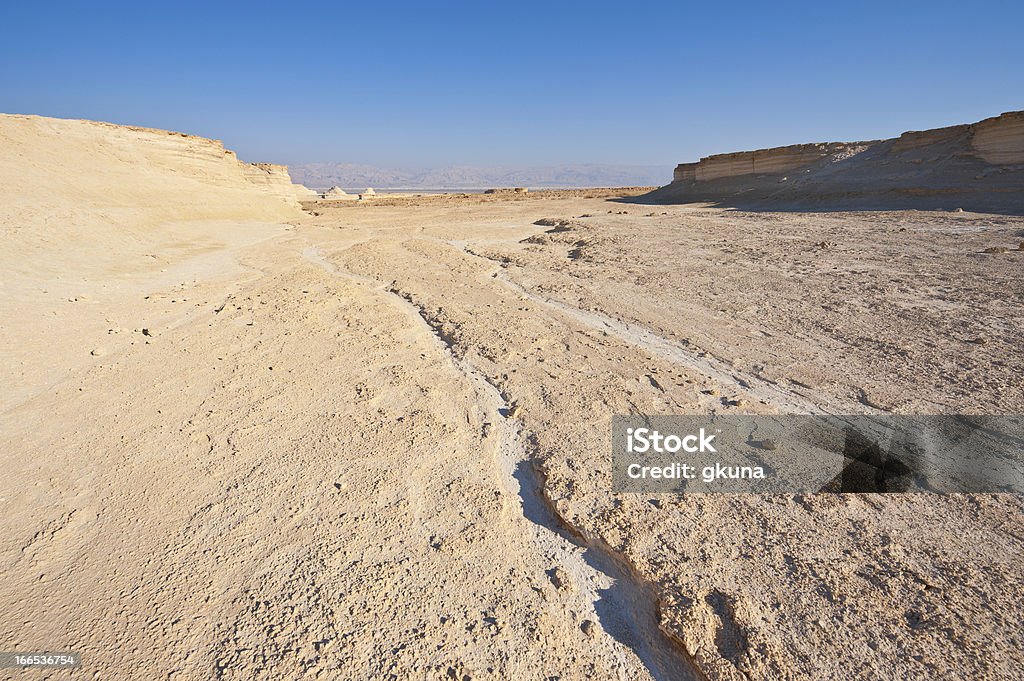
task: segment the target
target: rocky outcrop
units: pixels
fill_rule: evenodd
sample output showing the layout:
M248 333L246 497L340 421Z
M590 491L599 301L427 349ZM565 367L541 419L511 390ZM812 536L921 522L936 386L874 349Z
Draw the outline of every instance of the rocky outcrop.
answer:
M0 151L5 162L0 163L0 180L8 208L37 213L62 203L108 215L131 211L140 219L261 219L271 221L298 214L297 193L284 166L243 163L219 141L178 132L82 120L68 120L33 116L0 114Z
M676 166L671 184L645 197L660 202L717 201L754 207L763 204L796 208L948 208L1024 212L1024 112L1011 112L975 123L905 133L894 139L857 142L813 143L714 155Z
M974 151L979 157L991 164L1024 164L1024 111L1003 113L1000 117L987 119L974 125L971 143Z
M831 155L844 153L853 147L861 147L869 143L858 142L854 143L816 143L787 146L753 151L722 154L706 157L695 163L680 164L675 168L674 181L704 181L733 176L752 174L774 174L790 172L808 168L815 163Z
M357 200L358 196L347 193L342 187L336 186L332 187L323 194L323 199L328 200L345 200L352 201Z
M317 197L317 193L302 185L293 183L289 174L287 166L265 163L241 163L243 177L261 190L289 202Z

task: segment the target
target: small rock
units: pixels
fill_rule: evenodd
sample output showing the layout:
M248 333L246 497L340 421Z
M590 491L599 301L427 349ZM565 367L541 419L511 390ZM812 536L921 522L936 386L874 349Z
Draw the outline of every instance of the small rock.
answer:
M508 413L508 417L514 419L519 417L522 413L522 406L516 405L510 409Z
M999 246L994 246L996 247L991 247L984 249L983 253L988 254L997 254L1006 253L1010 250L1008 248Z
M594 636L596 632L595 623L589 619L587 620L583 620L580 627L584 634L590 637Z
M561 225L567 223L567 221L562 219L554 218L543 218L532 223L535 225L542 226L556 226Z
M777 443L773 440L769 439L765 439L760 442L760 448L770 451L774 451L778 449Z
M102 356L106 354L105 350L102 348L96 348L92 350L90 354L93 356L98 356L96 357Z
M962 213L964 212L963 208L959 207L955 209L952 211L955 213Z
M1021 241L1018 245L1017 250L1020 251L1024 251L1024 241Z
M987 339L984 337L978 337L973 339L969 339L967 342L978 345L983 345L987 344Z
M550 573L550 580L555 587L560 590L570 590L572 586L571 580L567 571L560 567L555 567Z
M144 336L151 337L152 337L152 334L148 328L143 328L142 327L141 332Z

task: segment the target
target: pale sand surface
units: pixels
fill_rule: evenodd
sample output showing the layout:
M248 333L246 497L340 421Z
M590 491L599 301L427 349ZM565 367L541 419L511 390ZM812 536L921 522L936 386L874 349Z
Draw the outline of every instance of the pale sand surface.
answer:
M83 677L116 678L1015 678L1024 659L1021 635L1024 508L1012 495L629 496L610 493L608 445L611 414L786 412L1021 413L1022 252L982 254L990 246L1018 247L1024 219L971 213L748 213L697 206L638 206L608 200L615 192L564 192L512 197L428 197L377 203L307 204L314 215L283 207L277 215L199 216L189 221L106 215L83 198L39 201L69 212L63 223L4 212L3 284L2 533L0 540L0 639L7 650L70 649L84 655ZM566 221L559 226L532 224L543 217Z

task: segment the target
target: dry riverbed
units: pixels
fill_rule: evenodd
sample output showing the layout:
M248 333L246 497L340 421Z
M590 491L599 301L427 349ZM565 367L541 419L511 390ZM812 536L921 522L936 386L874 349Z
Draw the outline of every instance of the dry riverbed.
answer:
M1024 410L1023 218L944 212L754 213L695 206L651 206L615 200L622 192L578 191L309 204L293 223L219 231L219 241L197 250L188 234L154 237L154 253L142 242L118 267L67 257L59 284L13 277L5 303L8 392L0 422L7 474L0 488L6 531L0 543L0 634L12 649L74 649L101 678L841 678L1015 677L1022 663L1024 505L1011 495L636 496L610 493L609 428L612 414L803 413L1019 413Z

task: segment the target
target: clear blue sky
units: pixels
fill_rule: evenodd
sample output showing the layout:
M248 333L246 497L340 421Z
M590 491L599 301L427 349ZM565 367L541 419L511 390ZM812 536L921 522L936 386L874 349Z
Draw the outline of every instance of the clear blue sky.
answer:
M245 159L291 163L330 161L409 166L583 163L671 164L711 153L810 141L864 139L973 120L1024 107L1024 2L828 2L497 2L210 2L0 2L0 111L105 120L179 130L221 139Z

